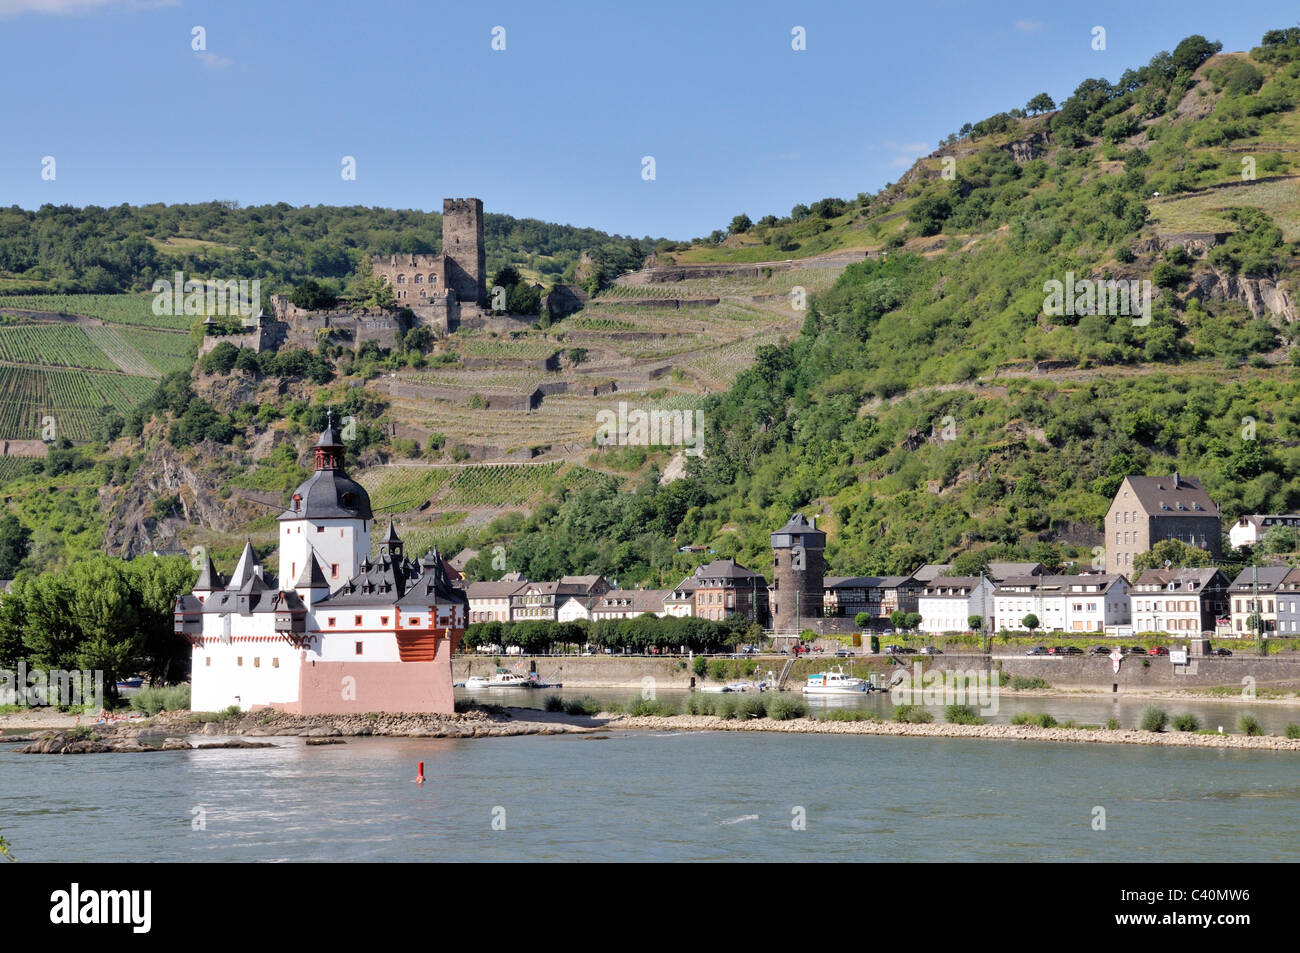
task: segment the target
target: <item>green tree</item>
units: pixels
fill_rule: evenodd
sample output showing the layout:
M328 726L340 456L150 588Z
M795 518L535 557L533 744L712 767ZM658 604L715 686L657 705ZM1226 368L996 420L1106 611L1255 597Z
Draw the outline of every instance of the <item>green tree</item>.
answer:
M1181 540L1160 540L1149 550L1135 557L1133 563L1134 576L1148 569L1163 568L1167 561L1172 568L1205 568L1213 565L1213 558L1209 551L1187 544Z
M753 227L753 223L747 214L742 213L732 218L729 228L730 233L734 235L743 234L747 232Z
M906 613L904 620L904 625L907 630L916 630L922 622L922 617L919 612L914 611Z
M855 615L855 625L860 629L865 629L869 627L872 621L872 617L870 613L866 612L860 612Z
M978 633L983 630L984 622L984 618L980 615L973 614L973 615L968 616L968 627L974 632Z
M908 614L903 610L894 610L889 617L891 626L895 631L900 632L905 629Z
M30 549L31 532L23 526L14 514L6 514L0 521L0 579L12 579L17 573L24 559L28 556Z
M1052 98L1045 91L1030 99L1025 108L1031 115L1054 110L1056 105Z
M1032 636L1038 628L1041 622L1035 614L1030 613L1021 619L1021 625L1028 629Z

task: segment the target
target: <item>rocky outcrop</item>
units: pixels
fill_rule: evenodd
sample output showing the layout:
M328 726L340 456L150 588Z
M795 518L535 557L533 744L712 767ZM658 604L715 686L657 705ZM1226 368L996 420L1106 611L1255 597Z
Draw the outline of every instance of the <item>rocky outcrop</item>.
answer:
M1194 288L1188 293L1188 297L1203 300L1228 301L1239 301L1247 306L1254 317L1285 321L1289 323L1296 321L1297 315L1291 292L1285 281L1279 282L1266 277L1253 277L1224 274L1215 268L1194 277Z
M1014 161L1019 165L1023 165L1032 160L1041 157L1046 151L1048 144L1048 138L1046 132L1040 131L1032 134L1026 138L1009 143L1004 147L1011 155Z

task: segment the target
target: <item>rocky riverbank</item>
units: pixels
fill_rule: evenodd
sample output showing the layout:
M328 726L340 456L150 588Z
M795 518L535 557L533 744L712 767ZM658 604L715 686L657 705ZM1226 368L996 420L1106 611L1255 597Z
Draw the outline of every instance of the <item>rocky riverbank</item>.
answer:
M281 736L305 738L309 744L320 744L349 737L372 736L461 739L523 735L546 735L590 731L604 726L605 720L525 709L476 710L450 715L424 714L381 714L305 716L269 711L249 712L227 720L204 721L187 712L163 713L145 721L79 727L74 731L58 730L1 739L5 742L28 742L17 752L35 754L137 753L218 748L274 748L273 742L252 742L243 739ZM191 741L193 735L236 736L235 740L215 742Z
M995 740L1119 744L1283 750L1300 752L1300 739L1288 739L1276 736L1250 736L1234 734L1201 734L1171 731L1153 732L1130 729L1041 728L1036 726L996 724L969 725L951 724L915 724L890 721L824 721L808 718L779 721L768 719L741 720L699 715L625 716L614 719L605 726L609 729L663 731L754 731L823 734L845 734L964 738Z

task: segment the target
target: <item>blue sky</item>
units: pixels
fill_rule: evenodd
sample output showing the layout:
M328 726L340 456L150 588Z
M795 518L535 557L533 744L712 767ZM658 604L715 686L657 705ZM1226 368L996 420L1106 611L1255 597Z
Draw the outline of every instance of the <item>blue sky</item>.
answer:
M1042 90L1060 101L1086 76L1112 79L1194 32L1222 41L1226 50L1250 49L1266 29L1297 25L1300 11L1291 3L1095 2L1084 4L913 2L600 2L283 2L279 0L0 0L0 205L99 204L229 200L440 209L442 196L480 196L488 210L633 234L690 238L725 226L734 214L786 214L794 203L879 189L962 124L1020 105ZM343 156L356 157L356 180L341 178ZM1092 50L1092 27L1106 29L1106 50ZM795 26L806 30L806 50L791 49ZM55 158L55 180L40 176L44 156ZM505 27L505 51L491 49L496 26ZM655 159L655 180L641 178L644 156ZM193 50L195 26L204 28L206 50Z

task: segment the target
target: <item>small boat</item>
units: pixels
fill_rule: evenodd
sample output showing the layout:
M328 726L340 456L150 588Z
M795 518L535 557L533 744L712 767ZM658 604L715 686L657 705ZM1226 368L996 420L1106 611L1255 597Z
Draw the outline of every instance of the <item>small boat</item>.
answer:
M465 688L470 690L477 689L524 688L533 688L538 686L536 679L528 675L499 668L492 676L470 676L465 683Z
M754 683L741 681L737 682L729 683L725 685L707 686L700 689L703 693L731 693L760 692L764 690L766 686L765 683L754 684Z
M870 686L867 680L844 674L842 667L835 670L810 675L802 690L803 694L816 695L831 695L858 694L870 691Z
M137 689L142 687L143 681L142 677L132 677L117 680L116 685L118 689L130 688Z

